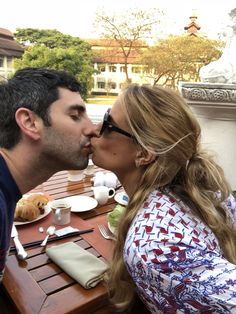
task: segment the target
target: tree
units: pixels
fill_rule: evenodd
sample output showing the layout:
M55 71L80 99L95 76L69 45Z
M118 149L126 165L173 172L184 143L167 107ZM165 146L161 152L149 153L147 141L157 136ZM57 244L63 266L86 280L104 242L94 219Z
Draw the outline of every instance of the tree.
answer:
M89 44L85 42L78 37L74 37L69 35L66 35L54 29L39 29L27 28L25 29L17 28L15 33L14 34L15 37L18 42L24 45L29 45L42 44L49 48L65 48L65 49L71 46L81 46L81 48L86 49L87 49L91 48Z
M198 81L200 80L199 75L199 71L201 67L215 59L218 59L221 54L222 43L216 41L200 37L181 35L183 36L171 36L165 39L159 40L156 46L150 48L143 52L140 62L147 67L147 75L153 79L154 85L158 83L164 85L169 85L175 88L179 81L187 80Z
M127 66L128 64L128 59L133 49L140 50L140 46L142 46L144 39L149 38L151 33L154 26L159 23L158 15L157 13L161 14L158 10L154 10L150 12L135 9L127 11L122 15L108 15L104 12L97 12L96 16L95 25L97 29L101 29L100 34L101 38L109 39L115 41L120 51L118 52L123 56L124 70L126 77L126 81L130 83Z
M18 69L25 67L45 67L68 71L76 77L81 84L81 95L85 100L91 87L92 74L94 73L92 61L92 54L91 47L88 43L84 42L79 38L63 34L55 30L22 29L17 29L15 35L17 40L21 43L28 45L21 59L15 60L15 68Z

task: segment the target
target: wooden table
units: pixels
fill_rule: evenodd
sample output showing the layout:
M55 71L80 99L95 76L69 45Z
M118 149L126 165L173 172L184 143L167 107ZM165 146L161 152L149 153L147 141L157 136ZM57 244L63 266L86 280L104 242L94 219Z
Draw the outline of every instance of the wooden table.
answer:
M104 283L100 283L94 288L86 290L65 273L47 257L43 247L38 246L34 248L27 249L28 257L25 261L19 261L13 253L8 257L3 282L5 292L9 298L5 297L6 302L11 301L14 306L8 311L0 310L1 313L42 314L56 314L77 313L84 314L95 313L99 314L114 313L111 308L108 301L106 289ZM102 206L98 206L94 209L87 212L71 214L71 226L81 229L95 228L93 232L48 243L48 247L54 245L60 244L64 242L72 241L104 261L110 260L113 247L112 241L105 240L100 234L97 227L99 223L106 224L106 213L113 209L115 205L114 199L110 199L108 204ZM54 199L80 194L92 196L91 184L90 177L86 177L82 182L67 182L67 172L63 171L56 174L47 181L31 192L43 192L48 194ZM43 226L45 230L52 222L52 215L50 214L38 221L28 224L22 225L17 227L22 244L33 241L45 238L45 233L40 233L38 229Z

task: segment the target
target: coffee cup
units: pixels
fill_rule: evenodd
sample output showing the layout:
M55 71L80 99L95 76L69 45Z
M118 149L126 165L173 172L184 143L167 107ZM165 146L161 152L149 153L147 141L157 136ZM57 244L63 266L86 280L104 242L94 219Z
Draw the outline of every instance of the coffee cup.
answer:
M60 199L52 201L50 206L51 206L53 218L53 223L59 225L65 225L70 223L71 215L71 205L64 199Z
M68 180L71 181L80 181L84 179L85 175L83 170L68 170Z
M97 187L93 187L92 189L94 193L94 197L98 202L101 205L103 205L107 203L108 199L113 197L115 195L115 191L114 188L109 188L105 186L95 186Z

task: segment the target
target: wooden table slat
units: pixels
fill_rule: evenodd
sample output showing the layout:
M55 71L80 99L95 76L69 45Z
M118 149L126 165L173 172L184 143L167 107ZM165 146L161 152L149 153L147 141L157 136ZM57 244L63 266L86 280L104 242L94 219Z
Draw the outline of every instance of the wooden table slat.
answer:
M74 283L76 284L75 280L70 277L70 276L63 272L62 272L39 282L39 285L46 295L49 295L66 288Z
M73 285L54 294L48 296L44 303L42 308L39 313L42 314L63 314L67 313L82 314L87 314L92 313L103 306L105 306L108 304L107 297L106 293L103 293L106 291L104 285L101 283L96 286L96 289L92 289L84 290L81 286L77 285ZM78 309L78 304L80 304L79 312ZM70 302L66 301L70 299ZM64 300L64 302L61 301Z
M34 280L38 282L44 280L44 279L59 273L63 271L57 265L53 263L49 263L49 264L41 266L40 268L37 268L30 271L31 276L35 279Z
M30 277L28 272L26 268L22 268L17 272L19 275L15 275L16 270L19 268L18 261L14 255L7 258L8 259L4 276L3 281L4 286L11 298L13 300L18 311L23 314L26 313L28 314L33 313L39 313L42 306L47 297L46 295L34 280ZM30 295L30 299L26 296Z
M25 262L27 270L29 270L29 271L42 265L45 265L49 263L50 261L48 257L45 253L44 253L37 255L26 259L26 261Z

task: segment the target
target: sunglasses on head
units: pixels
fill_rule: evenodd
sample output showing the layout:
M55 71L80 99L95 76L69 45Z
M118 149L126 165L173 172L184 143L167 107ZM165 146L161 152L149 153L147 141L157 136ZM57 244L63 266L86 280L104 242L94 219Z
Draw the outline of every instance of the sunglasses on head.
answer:
M110 111L111 109L109 108L105 114L103 119L103 123L100 131L100 135L102 135L105 130L109 131L110 132L114 131L115 132L122 134L125 136L130 137L128 138L133 138L133 136L129 133L122 129L112 124L111 120Z

